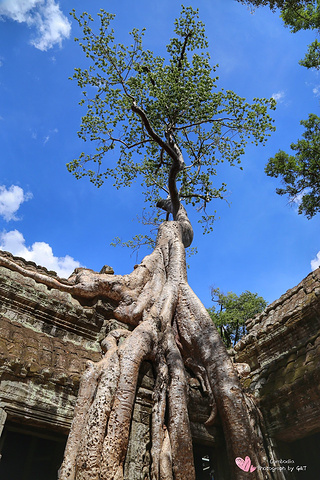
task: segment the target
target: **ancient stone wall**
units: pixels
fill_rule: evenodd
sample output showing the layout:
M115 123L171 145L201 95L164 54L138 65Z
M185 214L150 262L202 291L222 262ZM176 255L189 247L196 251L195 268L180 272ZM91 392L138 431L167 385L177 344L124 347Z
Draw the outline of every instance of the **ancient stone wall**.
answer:
M98 340L104 325L104 317L91 307L83 307L68 294L47 287L14 271L0 267L0 313L1 317L0 338L1 407L11 420L37 424L65 432L69 430L80 377L88 360L97 361L101 356ZM31 269L37 268L47 274L48 272L22 260L15 261Z
M44 431L68 433L71 424L80 378L88 360L97 361L101 358L100 342L110 330L118 327L129 328L113 319L114 303L97 298L90 300L80 300L56 288L51 288L30 278L19 271L19 267L55 278L55 274L22 259L13 258L11 254L0 252L0 378L0 429L4 424L32 426ZM312 438L320 432L320 269L309 275L296 287L288 291L261 314L246 323L248 334L235 346L235 362L250 365L250 374L242 378L244 385L260 405L268 435L273 439L280 452L285 447L290 455L301 439ZM152 408L153 373L151 364L146 362L141 369L125 471L126 478L132 480L148 478L150 462L150 416ZM218 425L207 428L203 425L210 413L208 399L203 396L197 379L189 377L189 411L196 455L201 459L206 446L218 457L223 457L224 443L222 432Z
M291 455L290 445L294 449L295 444L308 445L309 451L315 443L320 448L320 295L320 268L311 273L295 287L289 290L277 300L268 306L265 311L246 323L248 333L235 347L236 353L235 358L236 362L244 362L250 365L251 373L242 381L248 390L255 396L261 408L269 435L273 438L279 446L287 445L287 455Z

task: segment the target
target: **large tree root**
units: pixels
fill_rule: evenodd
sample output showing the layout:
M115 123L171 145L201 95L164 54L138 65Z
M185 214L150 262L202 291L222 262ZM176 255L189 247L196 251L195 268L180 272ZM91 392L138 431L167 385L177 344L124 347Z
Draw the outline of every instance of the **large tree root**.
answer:
M3 264L53 288L58 288L80 298L111 298L117 301L118 305L114 312L115 318L129 325L129 330L112 330L101 345L105 353L103 359L96 364L90 363L82 378L73 421L60 474L60 480L122 480L140 366L144 360L150 360L154 364L155 380L151 433L152 438L150 475L152 480L195 480L195 473L192 451L192 441L188 413L188 391L186 367L194 372L211 401L212 411L206 423L213 424L219 416L226 442L231 478L238 480L247 479L249 475L236 465L235 459L249 457L256 470L250 473L250 478L259 480L276 478L269 469L258 469L268 466L269 449L265 447L257 414L253 422L255 405L246 398L237 373L219 335L206 310L187 283L187 278L183 237L187 222L175 221L164 223L160 226L155 249L130 275L118 276L99 274L87 269L79 269L65 282L24 268L7 259L2 260Z

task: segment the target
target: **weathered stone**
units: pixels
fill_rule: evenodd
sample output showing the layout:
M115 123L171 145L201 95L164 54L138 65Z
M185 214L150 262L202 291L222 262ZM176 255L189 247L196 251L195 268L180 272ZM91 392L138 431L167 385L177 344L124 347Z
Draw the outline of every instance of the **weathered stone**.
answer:
M236 353L235 358L237 362L247 362L251 367L250 379L256 378L254 384L248 379L244 380L244 385L251 390L259 400L262 411L270 434L276 438L290 442L294 441L320 431L320 397L319 393L320 373L320 351L316 349L320 344L320 301L319 297L320 279L320 268L306 277L299 285L288 291L277 300L267 307L265 311L253 319L247 322L248 334L235 347ZM254 335L257 340L251 341Z
M88 360L96 362L102 357L100 342L111 331L120 328L129 329L114 318L115 301L107 299L79 300L66 293L37 282L18 272L5 267L0 267L0 380L0 419L18 424L26 424L67 433L70 427L80 379ZM295 442L302 438L306 439L320 430L320 268L272 304L261 314L247 322L247 334L230 353L233 357L243 385L258 403L261 409L268 434L277 449L285 442ZM150 428L154 380L152 365L144 361L140 373L125 469L125 480L145 480L150 478ZM189 396L189 414L193 439L196 445L208 446L218 452L225 448L222 431L219 421L213 426L208 427L204 425L211 412L210 400L202 390L199 380L191 376L188 380ZM9 253L0 252L0 256L8 258L18 266L55 278L56 274L25 260L13 258ZM105 266L102 273L113 273L111 267Z

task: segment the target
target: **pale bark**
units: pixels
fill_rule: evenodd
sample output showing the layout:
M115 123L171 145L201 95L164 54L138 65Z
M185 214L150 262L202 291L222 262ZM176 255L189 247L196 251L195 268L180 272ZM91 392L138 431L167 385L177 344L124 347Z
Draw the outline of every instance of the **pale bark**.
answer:
M253 466L268 466L268 450L264 445L256 407L243 391L237 372L216 329L203 305L188 285L185 259L184 238L190 238L186 213L182 209L179 221L165 222L160 226L155 249L131 274L123 276L99 274L87 269L78 269L68 282L29 270L8 258L2 260L2 264L47 285L83 298L97 297L114 299L119 303L114 313L116 319L131 326L129 330L112 330L101 345L105 353L103 359L96 364L90 363L82 378L74 417L60 474L60 480L122 480L140 366L145 359L153 362L156 375L151 433L152 439L150 476L154 480L195 480L192 450L192 441L188 416L188 390L186 366L192 370L199 379L212 404L212 412L206 423L221 422L226 442L232 479L248 479L248 473L241 470L235 463L236 458L249 456ZM249 474L251 479L265 479L272 478L271 470L257 470Z

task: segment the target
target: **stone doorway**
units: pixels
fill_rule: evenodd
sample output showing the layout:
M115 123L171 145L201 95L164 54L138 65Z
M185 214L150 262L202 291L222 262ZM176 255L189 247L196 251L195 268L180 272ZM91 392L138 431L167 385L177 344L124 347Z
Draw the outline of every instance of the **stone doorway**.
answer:
M7 422L1 437L0 449L1 453L0 470L0 478L4 480L43 480L56 480L62 460L67 437L63 434Z
M220 448L198 444L194 444L194 458L196 474L196 480L230 480L230 475L226 454L226 450L220 447Z

